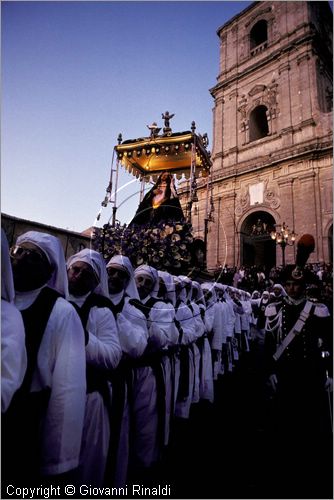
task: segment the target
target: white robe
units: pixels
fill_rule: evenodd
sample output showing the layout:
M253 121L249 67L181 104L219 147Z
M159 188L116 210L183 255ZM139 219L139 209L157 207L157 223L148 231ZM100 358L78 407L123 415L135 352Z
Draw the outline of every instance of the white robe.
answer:
M133 403L134 425L132 440L134 444L133 451L133 465L136 467L143 467L148 468L158 461L161 450L161 446L160 437L158 433L159 420L158 409L158 387L154 371L149 365L135 368L133 378ZM147 321L148 337L149 335L148 344L149 354L160 351L174 341L176 334L173 324L175 312L173 307L159 301L152 306ZM149 300L150 295L142 301L144 305Z
M213 368L213 372L214 380L217 380L219 374L224 374L224 364L222 358L222 347L226 342L228 331L229 308L225 301L219 301L214 305L212 314L213 316L213 329L212 327L213 335L211 341L211 348L215 351Z
M125 297L124 303L122 311L117 314L117 323L120 342L123 353L126 357L135 359L140 357L144 352L147 346L148 339L147 320L143 313L137 308L129 303L129 297ZM127 386L125 386L125 390L124 405L122 413L122 419L117 450L117 455L114 476L113 487L125 487L127 480L130 446L129 437L130 439L130 409L127 390ZM117 306L122 297L121 293L115 303ZM114 301L112 295L110 300Z
M1 302L1 411L5 412L8 408L14 394L21 385L23 381L27 365L27 357L25 343L25 331L22 316L14 304L2 299Z
M119 334L119 338L122 350L127 355L132 358L137 358L141 356L147 347L148 338L147 321L143 313L137 308L129 303L129 299L127 296L125 299L123 308L121 312L117 314L117 323Z
M183 301L178 308L176 314L176 318L180 323L183 330L183 334L181 344L189 346L188 350L189 362L189 395L185 398L181 398L177 397L179 388L180 368L180 363L176 365L175 375L176 379L175 384L176 393L175 416L183 418L189 418L190 408L192 402L194 386L194 357L190 345L197 339L196 324L193 320L193 315L190 309Z
M200 399L204 399L213 402L214 400L213 374L211 349L209 341L207 335L208 332L206 326L208 323L206 320L206 308L203 303L198 306L204 311L204 323L205 329L203 342L202 346L200 350L201 360L200 378L199 389L199 395Z
M168 320L168 328L167 332L168 342L163 351L167 352L162 358L162 364L165 388L165 404L164 427L164 445L167 446L169 441L170 425L172 410L174 407L174 401L173 397L175 388L174 383L174 355L168 352L168 347L173 347L177 345L179 336L179 333L174 321L175 315L175 307L170 303L164 303L164 311L165 321ZM165 327L166 330L167 325Z
M194 360L194 385L193 392L192 403L197 403L200 399L200 371L201 357L201 353L196 343L192 343L192 347ZM193 310L193 318L196 325L196 334L197 338L196 340L200 338L205 332L205 326L201 316L200 309L199 305L192 301L191 303Z
M42 450L41 473L45 475L52 475L61 474L76 468L79 463L85 408L86 394L86 357L84 341L84 333L81 322L73 306L63 299L58 298L49 318L37 356L37 366L32 379L31 391L39 391L45 388L50 388L51 392L46 414L42 426ZM30 306L36 298L40 290L18 294L15 300L18 309L22 311Z
M80 463L76 475L79 484L90 484L93 486L103 486L105 470L109 446L110 432L110 419L109 415L110 409L98 391L94 391L87 394L86 401L83 437L81 446L80 459ZM121 358L122 352L119 340L117 328L113 313L107 308L99 308L95 306L90 309L86 328L89 338L86 348L86 358L87 364L97 367L102 370L106 371L111 370L117 366ZM111 403L112 391L111 383L109 384ZM73 301L81 303L74 297L70 297Z

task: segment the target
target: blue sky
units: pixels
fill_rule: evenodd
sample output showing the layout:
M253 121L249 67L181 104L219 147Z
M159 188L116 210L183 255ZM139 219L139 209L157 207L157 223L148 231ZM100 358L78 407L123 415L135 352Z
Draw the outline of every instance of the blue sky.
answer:
M80 232L93 225L108 186L113 149L120 131L124 140L149 135L147 125L155 121L163 127L161 114L167 110L175 115L170 124L174 132L188 130L192 121L196 122L198 133L208 132L211 148L213 100L208 89L215 86L219 62L219 39L216 32L219 27L252 3L222 1L148 2L26 2L6 1L1 3L2 40L2 109L1 208L4 213ZM134 181L119 192L117 217L122 223L131 220L139 202L138 183ZM135 179L121 168L119 187ZM99 225L106 223L111 216L111 204L102 213Z

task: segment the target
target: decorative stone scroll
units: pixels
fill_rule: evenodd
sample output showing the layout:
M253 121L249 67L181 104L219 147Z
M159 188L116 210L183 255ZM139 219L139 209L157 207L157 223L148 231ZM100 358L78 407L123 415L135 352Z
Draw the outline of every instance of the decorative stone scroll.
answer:
M264 182L265 185L263 197L263 202L252 205L253 206L274 209L272 210L277 210L280 206L280 199L277 194L276 189L272 186L268 186L268 180L260 181L260 182ZM254 182L252 182L243 187L243 188L236 198L235 216L239 217L242 216L251 206L251 203L249 191L250 191L249 187L254 185Z
M248 142L246 130L247 131L249 127L249 115L253 109L260 105L264 105L267 109L267 118L269 123L271 123L270 127L270 131L272 134L275 130L273 123L279 112L277 97L278 93L278 85L274 77L269 85L257 84L248 92L248 95L242 94L239 100L237 109L240 114L240 133L244 133L244 143Z

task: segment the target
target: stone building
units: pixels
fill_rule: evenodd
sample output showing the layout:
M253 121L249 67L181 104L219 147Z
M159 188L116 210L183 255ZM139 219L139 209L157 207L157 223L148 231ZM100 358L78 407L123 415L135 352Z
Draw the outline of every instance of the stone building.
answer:
M214 269L220 266L264 265L268 268L282 263L282 249L270 238L270 231L283 222L299 236L307 232L314 236L317 245L308 262L331 261L333 225L332 198L332 13L328 2L306 2L302 1L274 2L256 1L217 30L220 42L220 67L216 85L210 91L214 99L213 119L212 178L213 221L208 223L207 269ZM198 205L193 208L193 223L195 234L203 237L206 199L204 183L199 178ZM295 255L295 245L286 247L286 263L293 262Z
M15 244L17 237L28 231L35 231L48 233L59 238L62 244L64 251L65 259L68 259L72 255L85 248L89 248L91 245L91 228L81 233L79 233L32 221L16 217L2 213L1 216L1 226L5 232L8 240L9 246Z

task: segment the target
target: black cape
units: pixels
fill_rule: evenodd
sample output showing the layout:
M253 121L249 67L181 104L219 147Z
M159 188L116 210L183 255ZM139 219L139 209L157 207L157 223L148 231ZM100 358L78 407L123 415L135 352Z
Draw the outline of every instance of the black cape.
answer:
M161 222L173 221L178 222L184 221L184 216L179 199L175 197L173 198L167 199L160 204L157 208L152 208L152 200L154 195L153 190L156 188L152 188L145 196L138 208L134 217L128 226L135 225L141 225L150 224L155 225Z

